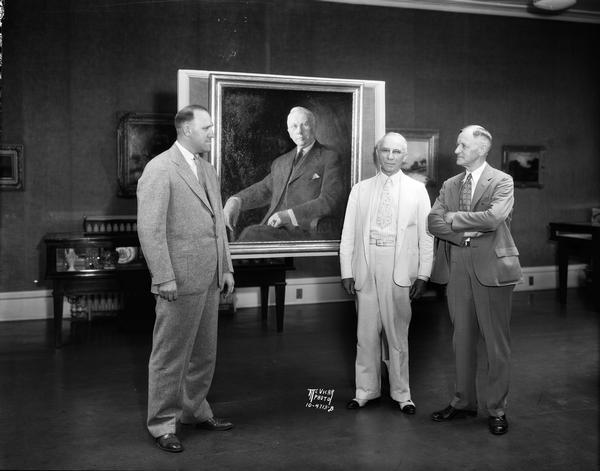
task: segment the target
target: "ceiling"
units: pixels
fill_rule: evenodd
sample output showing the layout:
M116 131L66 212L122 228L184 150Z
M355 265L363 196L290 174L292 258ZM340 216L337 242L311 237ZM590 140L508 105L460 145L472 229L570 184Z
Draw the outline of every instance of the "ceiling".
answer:
M494 15L559 21L594 23L600 23L600 0L578 0L574 6L565 11L545 13L532 9L530 0L321 0L331 2L403 8L420 9L453 12Z

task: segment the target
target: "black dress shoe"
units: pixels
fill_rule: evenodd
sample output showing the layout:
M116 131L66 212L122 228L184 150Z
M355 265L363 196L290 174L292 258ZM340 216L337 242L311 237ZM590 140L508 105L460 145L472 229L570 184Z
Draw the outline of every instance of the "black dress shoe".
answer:
M172 433L168 433L158 437L155 439L158 447L163 450L168 452L177 453L181 452L184 450L183 446L180 441L176 435Z
M412 404L407 404L403 406L400 409L402 413L410 415L414 415L416 412L416 407Z
M501 435L507 433L508 429L508 422L505 415L497 417L491 416L488 419L488 424L490 432L495 435Z
M452 420L458 418L475 417L477 414L477 410L457 409L449 405L449 406L442 410L432 413L431 419L438 422Z
M361 406L357 400L353 399L346 404L346 408L350 410L355 410L366 407L366 406L371 404L378 403L380 399L380 397L375 398L370 400L366 400L364 404Z
M203 422L198 423L196 427L202 429L212 431L224 431L232 429L234 425L232 423L218 418L212 417L207 420Z

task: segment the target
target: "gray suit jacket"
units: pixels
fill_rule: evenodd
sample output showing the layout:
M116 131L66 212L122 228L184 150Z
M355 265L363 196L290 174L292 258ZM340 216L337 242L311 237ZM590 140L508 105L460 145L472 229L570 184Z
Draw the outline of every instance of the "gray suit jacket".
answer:
M219 185L214 168L204 160L200 161L199 176L207 188L203 188L179 150L175 144L171 148L151 160L146 166L137 184L138 214L138 233L142 250L152 277L152 292L157 292L156 285L172 280L176 280L178 294L196 294L206 290L217 273L218 285L222 287L223 272L233 271L225 229Z
M451 225L444 221L445 212L458 212L461 183L465 176L464 172L445 181L428 218L429 233L437 237L435 260L431 280L443 284L448 283L450 267L450 249L452 244L460 245L465 232L483 232L482 236L472 240L471 247L475 272L480 284L487 286L501 286L519 283L522 275L518 257L519 253L514 242L509 228L514 200L514 184L511 176L492 167L488 164L481 176L475 189L471 205L471 211L457 213Z

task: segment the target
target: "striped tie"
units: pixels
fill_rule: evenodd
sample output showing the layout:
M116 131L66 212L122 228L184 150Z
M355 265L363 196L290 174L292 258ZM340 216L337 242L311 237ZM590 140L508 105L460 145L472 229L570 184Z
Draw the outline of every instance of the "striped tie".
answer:
M470 211L471 207L471 198L472 176L470 172L462 185L459 204L459 211Z

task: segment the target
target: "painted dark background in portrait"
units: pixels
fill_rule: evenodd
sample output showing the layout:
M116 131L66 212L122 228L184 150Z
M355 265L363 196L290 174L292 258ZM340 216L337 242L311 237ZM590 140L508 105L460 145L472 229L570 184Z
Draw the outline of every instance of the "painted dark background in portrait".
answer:
M344 202L348 194L351 184L352 108L352 93L280 89L249 88L237 87L224 87L222 98L222 131L221 180L223 201L243 189L263 179L269 172L273 160L296 146L287 133L287 117L291 108L301 106L310 110L316 115L316 138L321 144L334 150L341 156L344 163ZM260 223L268 207L269 206L241 212L237 227L238 234L248 225ZM345 202L339 206L345 208Z

